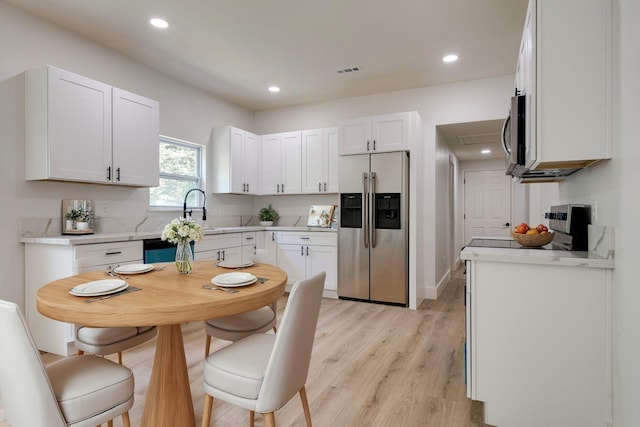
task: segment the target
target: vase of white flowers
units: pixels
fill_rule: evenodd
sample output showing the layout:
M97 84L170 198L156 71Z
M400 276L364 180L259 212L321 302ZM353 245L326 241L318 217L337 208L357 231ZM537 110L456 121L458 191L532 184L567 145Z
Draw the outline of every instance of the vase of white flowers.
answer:
M192 220L181 218L176 218L164 227L162 234L161 239L177 244L175 261L177 270L181 273L189 274L192 270L194 256L189 242L202 240L203 230L201 226Z

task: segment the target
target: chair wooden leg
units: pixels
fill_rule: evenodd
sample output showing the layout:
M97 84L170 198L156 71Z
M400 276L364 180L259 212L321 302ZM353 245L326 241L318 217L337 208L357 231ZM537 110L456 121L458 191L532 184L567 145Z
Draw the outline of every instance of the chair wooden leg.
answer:
M268 413L264 413L262 414L265 422L265 427L275 427L275 419L274 412L270 412Z
M123 364L122 359L122 352L118 352L118 362L121 366Z
M113 420L109 420L107 424L107 427L113 427Z
M205 349L205 359L208 357L210 349L211 337L212 336L208 335L206 336Z
M306 391L305 387L303 386L300 390L299 392L304 412L307 425L307 427L312 427L311 417L308 402Z
M84 351L82 350L77 350L77 353L75 354L79 355L83 355L84 353Z
M123 425L125 427L131 427L130 420L128 412L124 412L122 415Z
M202 422L201 426L204 427L209 427L212 412L212 408L214 399L213 397L205 393L204 405L203 412Z
M274 325L273 329L274 333L277 333L277 326Z
M255 411L248 411L250 412L249 417L250 427L254 427L255 417Z

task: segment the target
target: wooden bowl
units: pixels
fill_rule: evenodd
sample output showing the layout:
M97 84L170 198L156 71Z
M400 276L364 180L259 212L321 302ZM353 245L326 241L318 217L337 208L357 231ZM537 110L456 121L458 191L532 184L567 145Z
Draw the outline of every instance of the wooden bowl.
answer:
M548 244L552 241L555 236L555 233L551 232L544 234L521 234L512 232L513 239L523 246L528 247L540 247Z

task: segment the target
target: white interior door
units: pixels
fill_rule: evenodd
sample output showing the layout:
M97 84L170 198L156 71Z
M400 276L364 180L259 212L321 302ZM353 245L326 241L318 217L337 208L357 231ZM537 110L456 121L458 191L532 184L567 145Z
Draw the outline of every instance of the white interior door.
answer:
M464 228L465 232L464 239L465 245L473 236L509 237L511 229L511 178L505 175L503 170L493 170L489 171L466 171L464 177L464 198L465 202L464 211Z

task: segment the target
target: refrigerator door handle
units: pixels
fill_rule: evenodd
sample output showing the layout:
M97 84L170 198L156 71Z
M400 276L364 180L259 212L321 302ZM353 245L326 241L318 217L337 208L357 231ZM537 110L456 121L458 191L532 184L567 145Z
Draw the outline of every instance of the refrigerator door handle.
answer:
M371 214L371 247L374 248L376 247L376 236L375 217L376 213L375 206L376 182L376 173L371 171L371 208L370 206Z
M369 241L368 237L369 233L369 204L368 181L368 173L363 171L363 188L364 206L363 213L364 219L364 229L363 231L364 247L367 248L369 247Z

